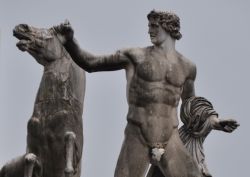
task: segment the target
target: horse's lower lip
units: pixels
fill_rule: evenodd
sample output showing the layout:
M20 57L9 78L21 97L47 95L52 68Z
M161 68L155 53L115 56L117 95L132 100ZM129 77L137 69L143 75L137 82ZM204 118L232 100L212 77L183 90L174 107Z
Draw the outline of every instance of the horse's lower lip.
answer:
M22 40L18 42L17 41L16 45L21 51L25 51L25 45L26 47L25 41Z

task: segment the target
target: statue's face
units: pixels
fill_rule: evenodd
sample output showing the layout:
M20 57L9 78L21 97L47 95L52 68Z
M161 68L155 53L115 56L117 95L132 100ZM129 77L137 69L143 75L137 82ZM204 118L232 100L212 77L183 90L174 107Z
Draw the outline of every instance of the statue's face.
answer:
M19 24L21 25L17 25L13 31L14 36L20 40L17 44L17 46L20 50L25 51L26 51L32 55L40 64L45 65L53 61L61 58L63 52L63 48L58 36L56 36L55 32L51 29L36 28L25 24Z
M154 45L158 46L162 44L167 39L168 35L168 34L161 26L158 22L153 21L149 21L148 27L148 29L149 27L148 32L150 36L151 41Z

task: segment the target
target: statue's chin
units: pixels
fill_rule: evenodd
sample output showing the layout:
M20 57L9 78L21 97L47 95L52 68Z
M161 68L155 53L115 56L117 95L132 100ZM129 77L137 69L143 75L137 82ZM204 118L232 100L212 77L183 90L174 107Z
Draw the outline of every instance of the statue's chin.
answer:
M151 43L155 46L159 46L160 44L158 40L154 38L151 38Z
M150 39L152 44L154 44L154 46L156 42L155 38L151 37Z

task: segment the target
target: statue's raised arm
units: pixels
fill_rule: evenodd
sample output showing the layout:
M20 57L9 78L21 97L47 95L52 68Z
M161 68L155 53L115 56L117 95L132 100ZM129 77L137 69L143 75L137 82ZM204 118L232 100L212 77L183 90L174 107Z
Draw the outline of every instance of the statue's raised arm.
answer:
M68 21L65 21L65 22L59 25L54 27L57 31L61 33L64 37L62 41L66 49L71 56L74 61L82 68L88 72L105 71L110 71L122 69L125 69L129 62L128 58L123 52L119 50L113 54L109 55L104 55L96 56L88 52L83 49L81 49L77 41L74 37L74 31L72 27Z

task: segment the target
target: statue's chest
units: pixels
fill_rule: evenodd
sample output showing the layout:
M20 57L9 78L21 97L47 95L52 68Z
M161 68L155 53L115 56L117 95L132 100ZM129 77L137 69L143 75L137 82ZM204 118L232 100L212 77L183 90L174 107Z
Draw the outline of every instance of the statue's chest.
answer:
M150 58L151 59L146 59L137 64L136 70L138 77L142 78L144 80L152 82L161 81L165 81L173 85L178 86L182 86L185 81L185 74L181 66L178 62L173 62L166 60L162 59L158 59Z

